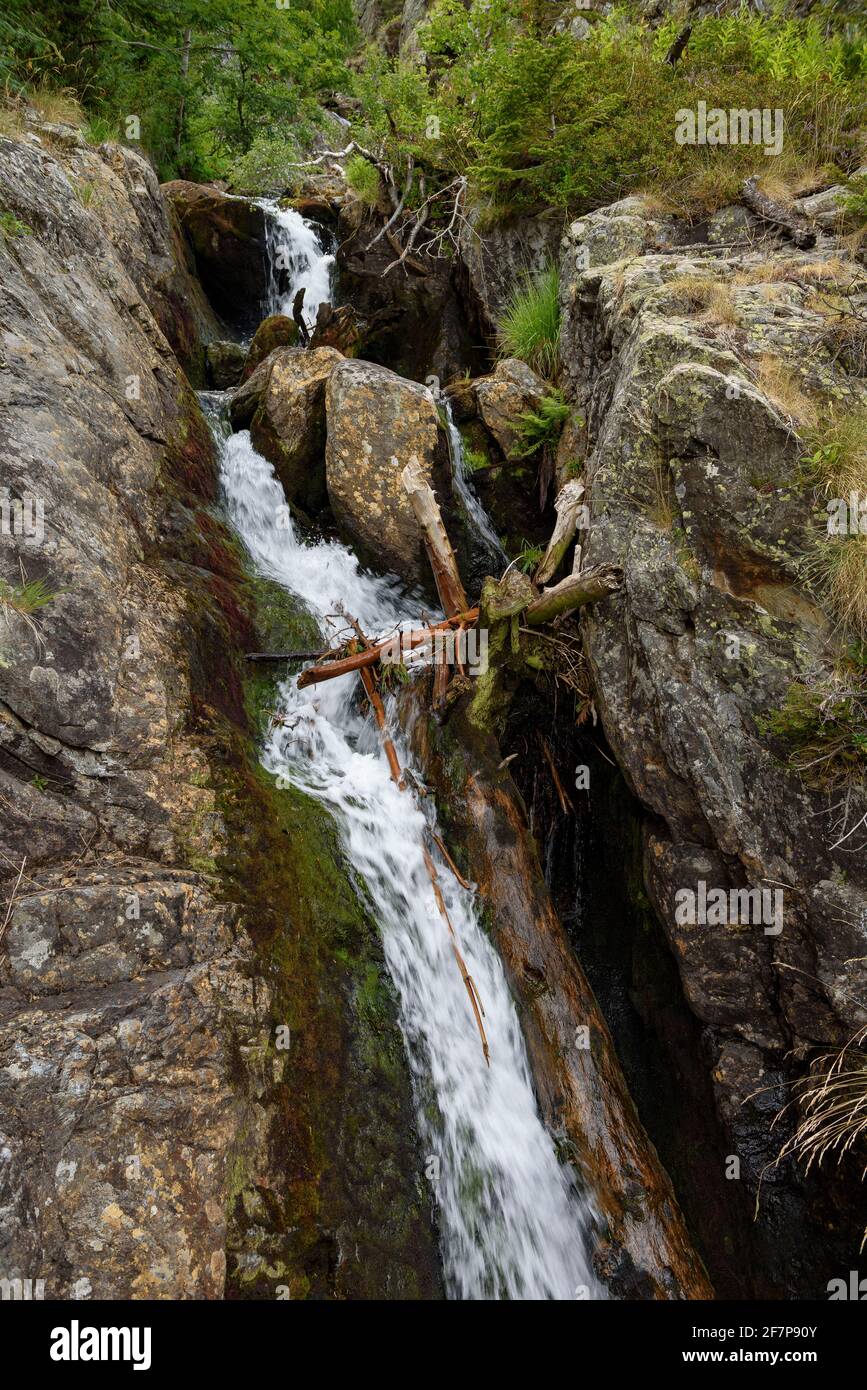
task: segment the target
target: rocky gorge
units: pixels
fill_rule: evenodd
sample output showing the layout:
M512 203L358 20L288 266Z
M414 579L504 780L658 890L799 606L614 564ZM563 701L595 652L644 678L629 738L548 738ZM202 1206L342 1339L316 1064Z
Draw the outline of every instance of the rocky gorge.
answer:
M814 1298L856 1261L867 1207L857 1157L809 1173L780 1151L792 1127L791 1087L815 1056L836 1051L866 1025L864 791L817 784L792 766L774 711L846 655L826 597L805 568L824 510L800 472L814 412L867 407L863 357L827 305L832 286L859 312L867 300L862 254L844 244L832 195L799 210L815 235L806 249L740 204L698 226L634 196L572 221L551 213L466 232L457 260L384 277L388 244L369 250L374 216L346 191L297 199L294 211L334 251L333 310L301 325L274 281L274 206L180 179L160 186L147 160L116 142L89 146L74 128L33 123L21 138L0 138L0 202L21 230L4 233L0 386L4 498L39 500L42 534L3 531L4 582L42 583L49 598L32 616L9 610L0 631L0 927L0 1274L45 1279L53 1298L432 1299L450 1297ZM477 681L455 674L436 713L424 677L384 694L419 793L408 825L434 804L447 854L475 891L448 899L491 1009L491 1069L433 1011L385 911L408 918L419 889L409 848L390 883L336 785L335 729L366 816L400 815L370 771L379 744L349 694L308 707L291 681L326 647L331 604L345 597L368 632L438 608L422 532L400 478L411 456L435 493L465 586L488 636L490 667ZM618 577L611 593L534 635L521 619L541 588L513 562L549 540L563 488L584 487L576 575L600 566ZM491 334L515 267L539 269L558 260L562 342L555 380L492 350ZM566 1235L545 1258L524 1202L508 1208L510 1240L485 1244L523 1175L497 1126L508 1093L537 1166L527 1169ZM729 891L782 890L783 925L682 919L678 894L702 883ZM558 437L521 458L526 422L557 390L562 408ZM471 494L487 513L505 558L492 555L459 483L469 456ZM248 661L260 652L302 653L286 664ZM491 1129L466 1138L473 1107ZM306 549L321 567L302 577Z

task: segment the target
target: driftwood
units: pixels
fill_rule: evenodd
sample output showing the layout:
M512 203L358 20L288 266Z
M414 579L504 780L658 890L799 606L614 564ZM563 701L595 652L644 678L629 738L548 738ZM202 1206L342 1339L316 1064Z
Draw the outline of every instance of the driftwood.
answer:
M257 652L247 653L245 659L252 662L261 662L295 660L305 660L316 659L322 655L321 651L285 651L283 652Z
M299 675L297 685L299 689L375 665L382 659L383 653L393 649L397 634L392 634L389 638L348 655L310 667ZM433 639L437 634L469 625L478 620L479 608L473 608L440 622L425 627L400 634L400 645L405 651L422 646Z
M310 334L303 313L303 306L305 294L305 287L301 287L297 292L294 298L291 311L292 317L298 328L301 342L305 348L309 346Z
M558 494L554 503L557 520L545 554L534 576L534 582L538 585L547 584L556 572L576 532L582 498L585 491L583 483L571 481L565 484Z
M413 454L402 472L402 481L420 528L442 606L447 617L452 617L469 607L453 550L433 492L423 473L417 457Z
M758 188L756 179L754 175L745 181L741 189L741 200L760 219L780 229L801 249L808 249L816 245L817 235L807 218L764 194Z

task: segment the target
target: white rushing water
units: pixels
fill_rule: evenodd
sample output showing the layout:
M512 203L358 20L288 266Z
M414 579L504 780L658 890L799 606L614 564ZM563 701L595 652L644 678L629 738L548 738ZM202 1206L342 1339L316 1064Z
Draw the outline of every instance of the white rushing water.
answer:
M454 419L450 399L443 393L440 398L444 406L446 416L452 472L454 486L477 530L477 534L485 541L495 557L506 565L508 560L488 515L481 503L472 484L470 471L467 465L462 437Z
M293 208L280 208L275 201L262 199L260 203L266 213L266 247L270 270L268 313L281 313L291 316L293 301L299 289L304 288L303 315L308 329L314 329L319 304L331 301L334 256L322 250L319 229Z
M376 724L359 710L356 677L349 676L300 691L294 678L281 684L279 704L262 756L266 769L323 802L332 812L361 893L380 929L387 966L398 991L400 1020L412 1072L419 1132L437 1207L445 1278L449 1296L460 1299L563 1299L606 1297L591 1269L586 1251L593 1215L568 1166L561 1165L537 1109L523 1037L501 963L481 924L475 899L441 865L440 884L458 941L484 1007L492 1065L486 1066L470 1004L424 862L425 830L435 811L393 783ZM339 613L351 614L371 637L385 635L401 622L418 622L422 606L395 580L364 573L352 551L333 540L308 545L297 533L272 466L254 450L246 430L226 438L216 429L227 512L259 572L283 584L314 613L329 643L346 625ZM314 230L297 213L272 210L271 253L283 246L294 277L287 299L302 282L309 286L308 314L330 291L331 259L321 248ZM484 511L467 483L466 503L498 551L500 547ZM411 768L412 760L389 706L389 717L402 766Z
M299 692L294 678L282 684L279 710L262 757L266 767L327 805L335 817L346 853L381 932L387 965L398 990L401 1022L414 1079L419 1130L438 1209L445 1277L450 1296L461 1299L567 1299L603 1296L588 1263L585 1243L592 1216L539 1117L517 1014L498 956L480 924L474 898L443 868L440 882L457 936L485 1008L492 1065L485 1066L478 1033L423 861L425 814L411 790L401 792L393 783L375 724L358 711L355 678L350 676ZM389 631L396 621L419 617L398 582L365 574L350 550L334 541L306 545L295 531L271 465L254 450L246 430L222 441L221 475L229 515L259 571L279 582L305 602L328 635L343 624L332 616L341 605L373 636ZM403 765L412 763L397 728L395 738Z

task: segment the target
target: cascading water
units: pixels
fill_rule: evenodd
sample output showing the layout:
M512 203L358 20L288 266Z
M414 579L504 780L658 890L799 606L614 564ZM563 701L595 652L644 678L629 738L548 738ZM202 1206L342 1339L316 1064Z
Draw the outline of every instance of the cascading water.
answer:
M308 329L314 329L319 304L331 301L334 256L322 249L322 231L293 208L280 208L276 202L264 199L259 201L266 214L266 248L270 273L268 312L291 315L293 302L299 289L304 289L303 316Z
M508 559L493 526L472 485L466 459L462 437L454 419L450 400L444 393L440 398L445 411L454 486L476 528L478 536L486 543L496 558L507 565Z
M281 684L279 702L262 757L266 768L330 807L361 893L381 932L386 963L399 993L399 1015L413 1076L418 1126L438 1210L444 1274L449 1295L459 1299L563 1299L607 1297L592 1271L587 1250L595 1216L568 1166L561 1165L537 1109L522 1032L500 960L481 925L474 896L442 869L440 885L466 964L481 997L492 1058L488 1066L423 857L426 827L433 824L433 809L394 784L375 723L359 711L356 678L349 676L299 692L295 678ZM419 618L419 608L396 579L371 577L348 548L332 540L307 545L298 535L271 465L254 450L246 430L226 438L214 421L227 512L257 569L303 600L329 636L345 624L334 614L351 614L372 637ZM397 727L392 700L387 712L402 766L411 768L412 758ZM296 250L298 265L309 254L308 228ZM470 494L488 533L493 530L477 498ZM206 402L215 421L218 399ZM282 224L287 234L296 225L291 218ZM312 284L319 272L307 261Z
M299 692L294 679L281 685L280 706L262 757L265 767L330 806L348 857L381 931L387 965L399 992L401 1021L415 1084L419 1126L438 1205L444 1268L450 1294L461 1299L563 1299L604 1296L589 1266L586 1242L593 1217L566 1167L561 1166L537 1111L521 1030L501 964L479 921L473 896L443 871L440 883L461 948L484 1005L492 1065L485 1066L477 1032L423 860L425 815L409 790L401 793L392 780L375 725L358 712L352 676ZM307 546L297 536L271 465L253 449L246 431L221 442L221 475L229 515L258 569L303 599L325 628L339 606L353 615L370 635L386 633L399 621L414 617L398 582L364 574L352 552L333 540ZM407 749L394 729L402 764L411 765Z

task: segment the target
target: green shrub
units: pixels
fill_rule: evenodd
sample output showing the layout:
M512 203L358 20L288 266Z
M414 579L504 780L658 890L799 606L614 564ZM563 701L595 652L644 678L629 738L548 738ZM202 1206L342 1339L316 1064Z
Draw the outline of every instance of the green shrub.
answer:
M559 357L560 323L559 292L559 271L554 263L535 276L529 277L515 288L497 323L497 341L501 356L520 358L542 376L549 377L556 371Z
M711 208L732 200L745 176L773 174L778 180L803 179L807 170L836 165L838 154L864 120L867 62L864 24L853 18L837 30L831 15L791 18L777 7L760 15L748 4L733 14L696 17L686 49L674 67L664 57L682 22L674 19L654 29L622 7L596 18L585 40L550 33L550 10L517 0L438 0L419 36L428 59L424 65L372 56L362 85L372 133L395 160L410 153L444 177L467 172L477 201L499 216L553 205L581 213L643 186L668 195L675 204ZM676 111L695 108L698 100L726 109L784 109L784 149L772 160L756 145L692 146L675 144ZM430 116L436 114L438 135L430 137Z
M345 167L346 184L359 200L367 205L372 207L376 205L379 197L380 187L380 177L378 171L372 163L360 155L354 154L347 161Z
M301 172L298 166L302 156L295 141L281 136L260 135L255 138L249 150L231 161L227 167L227 178L233 190L239 193L255 195L285 192L292 189L298 184Z
M525 412L520 418L521 423L520 427L521 443L511 451L511 458L520 459L532 456L541 449L550 448L555 444L571 411L570 406L565 403L561 392L555 391L541 398L538 411Z
M867 646L854 642L832 676L815 684L796 682L788 690L782 707L758 719L760 732L783 739L790 746L789 763L810 785L823 786L862 780L867 772Z
M13 239L32 234L32 229L26 224L22 222L12 213L4 210L0 215L0 234L7 239Z

